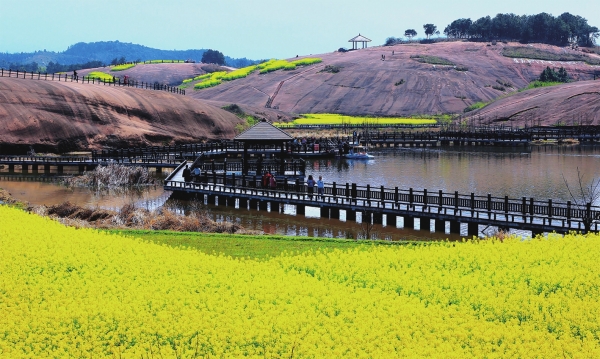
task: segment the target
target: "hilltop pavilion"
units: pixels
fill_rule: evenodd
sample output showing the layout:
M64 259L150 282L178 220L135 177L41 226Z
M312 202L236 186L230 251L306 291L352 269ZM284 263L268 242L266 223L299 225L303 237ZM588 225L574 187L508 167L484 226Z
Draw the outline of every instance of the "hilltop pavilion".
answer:
M369 39L359 33L360 34L356 36L348 41L353 43L353 45L352 49L358 49L359 43L362 43L362 47L363 49L367 47L367 43L372 41Z

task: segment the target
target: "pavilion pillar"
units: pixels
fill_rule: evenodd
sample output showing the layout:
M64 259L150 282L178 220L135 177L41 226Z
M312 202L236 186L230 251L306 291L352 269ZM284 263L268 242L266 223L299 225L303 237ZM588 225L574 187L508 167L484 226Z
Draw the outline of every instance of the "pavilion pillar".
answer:
M248 146L247 142L244 142L243 154L242 165L242 175L248 175Z
M280 166L279 173L280 176L285 176L285 144L283 141L281 144Z

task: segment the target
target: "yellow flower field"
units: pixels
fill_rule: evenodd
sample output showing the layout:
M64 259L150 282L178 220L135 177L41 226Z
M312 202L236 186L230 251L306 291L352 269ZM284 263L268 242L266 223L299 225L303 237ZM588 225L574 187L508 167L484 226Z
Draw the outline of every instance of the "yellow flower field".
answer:
M0 358L186 358L231 357L306 358L325 357L398 358L419 357L462 358L600 358L599 294L600 290L600 236L594 235L532 240L485 241L398 246L370 246L353 249L285 255L265 260L239 259L158 245L90 230L67 228L54 221L0 205Z
M435 119L390 117L349 116L337 114L304 114L302 118L298 118L291 122L292 124L299 125L428 125L438 123ZM279 123L274 123L274 125L284 125L291 123Z

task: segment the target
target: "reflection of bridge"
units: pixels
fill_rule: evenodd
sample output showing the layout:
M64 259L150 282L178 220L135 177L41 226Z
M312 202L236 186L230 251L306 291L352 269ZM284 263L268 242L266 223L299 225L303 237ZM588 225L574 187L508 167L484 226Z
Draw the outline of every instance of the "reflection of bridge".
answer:
M382 225L384 219L388 226L396 226L398 219L402 217L405 228L414 228L415 219L420 219L421 229L434 227L436 231L445 232L447 221L451 233L460 233L462 223L466 225L468 235L478 235L480 226L496 226L503 229L517 229L531 231L535 234L554 231L564 233L573 230L584 230L586 221L600 216L600 207L588 205L583 207L577 206L570 202L560 203L550 200L542 202L531 198L511 199L507 197L477 196L473 193L466 195L455 193L432 192L407 189L361 186L347 183L343 184L331 183L326 184L323 197L309 195L304 181L298 178L291 179L279 176L276 190L261 188L260 176L245 176L212 172L201 178L202 182L186 181L182 178L182 171L187 162L183 162L165 181L164 190L174 191L176 195L183 198L207 197L208 203L236 207L266 210L269 203L272 211L281 210L283 204L296 206L296 214L304 214L307 206L320 208L321 217L330 218L340 218L340 211L345 211L346 220L356 220L356 215L360 212L364 221ZM596 223L593 231L598 229Z

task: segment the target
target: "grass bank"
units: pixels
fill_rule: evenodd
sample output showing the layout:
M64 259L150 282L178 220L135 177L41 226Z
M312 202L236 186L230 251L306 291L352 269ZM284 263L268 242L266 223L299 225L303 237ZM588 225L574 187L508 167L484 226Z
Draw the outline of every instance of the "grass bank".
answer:
M293 253L298 254L307 252L341 250L358 248L365 249L374 246L385 245L410 245L418 243L422 245L426 242L412 242L407 241L397 242L357 240L351 240L304 237L256 235L245 235L210 233L183 232L140 230L110 230L107 232L129 237L140 238L144 240L159 244L164 244L169 246L194 249L210 255L216 255L220 254L234 258L248 258L262 260L275 257L287 253Z

